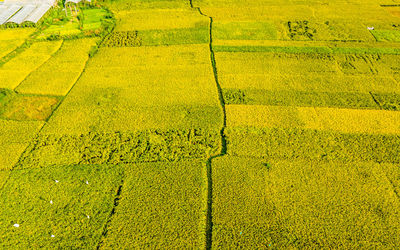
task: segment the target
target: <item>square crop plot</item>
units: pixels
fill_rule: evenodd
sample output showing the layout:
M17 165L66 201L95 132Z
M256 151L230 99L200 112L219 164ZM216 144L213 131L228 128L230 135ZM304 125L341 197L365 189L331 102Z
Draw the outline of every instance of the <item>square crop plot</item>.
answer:
M388 164L356 163L348 164L301 161L270 161L263 159L228 157L213 160L213 248L220 248L301 248L392 248L400 244L400 217L398 213L400 202L394 191L393 187L382 168L389 169L399 174L400 169L396 166Z
M127 166L126 177L117 209L108 228L107 236L103 241L102 248L107 249L136 248L140 249L149 248L169 249L174 248L201 248L205 246L207 199L207 185L206 166L205 162L198 160L169 163L164 162L141 164Z
M105 225L114 206L114 198L121 184L122 168L114 166L58 166L38 169L17 170L12 172L0 195L0 208L2 212L0 216L0 248L7 248L14 247L24 248L95 248L99 242Z

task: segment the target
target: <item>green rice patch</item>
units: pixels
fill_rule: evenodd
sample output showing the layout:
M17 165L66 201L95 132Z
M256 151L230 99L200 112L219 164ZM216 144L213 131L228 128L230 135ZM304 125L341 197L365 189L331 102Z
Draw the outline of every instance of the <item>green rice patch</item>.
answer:
M199 249L205 247L206 211L207 198L206 169L206 162L199 160L168 163L150 163L128 166L127 172L118 207L111 223L108 227L108 235L103 241L102 247L106 249L118 249L135 248L139 249L150 248L166 249L177 248L192 248Z
M348 92L311 92L290 90L286 91L273 91L258 89L223 89L223 93L225 104L239 104L258 105L287 106L320 107L331 107L364 109L379 109L379 106L374 101L370 94L366 93Z
M9 180L3 188L0 197L0 208L2 212L0 216L0 248L96 248L108 218L114 205L114 199L122 180L122 168L114 166L110 167L104 166L59 166L25 170L15 170L10 175Z
M213 26L213 39L232 40L277 40L277 32L276 28L273 23L263 22L236 22L222 23L216 22Z
M202 27L177 29L157 30L124 31L116 31L109 35L103 43L102 46L107 47L132 47L149 46L168 45L191 44L200 44L209 43L209 29L207 25Z
M398 30L371 30L371 32L375 38L378 42L400 42L400 31Z
M400 163L400 136L396 135L390 135L347 133L343 133L331 131L320 131L308 129L292 128L267 128L263 129L253 128L229 128L225 130L227 138L228 153L231 155L261 157L267 157L277 159L285 159L292 160L296 159L317 160L330 160L348 162L369 161L373 162Z
M57 135L40 135L34 140L21 158L17 168L36 168L51 165L92 164L120 164L141 162L170 161L199 158L205 159L220 152L221 140L219 130L190 129L192 130L148 130L129 133L116 132L112 133L99 133L93 132L85 134L56 136Z
M276 248L395 248L400 242L400 218L397 212L400 207L400 203L382 169L384 167L399 172L399 168L389 164L361 163L342 164L333 162L329 163L317 161L276 161L261 159L229 156L213 160L213 248L244 248L249 249Z
M373 95L376 101L378 102L382 109L386 110L399 111L400 111L400 95L393 93L373 93Z

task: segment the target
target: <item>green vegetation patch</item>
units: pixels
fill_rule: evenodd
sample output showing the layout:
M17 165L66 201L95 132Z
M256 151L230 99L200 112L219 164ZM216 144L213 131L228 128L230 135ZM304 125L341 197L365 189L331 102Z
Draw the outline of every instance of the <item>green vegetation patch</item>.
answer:
M0 197L0 228L1 232L0 239L0 248L96 248L99 241L105 225L114 206L114 199L122 180L122 168L115 166L59 166L38 169L20 170L13 171L10 175L9 180L3 188Z
M37 120L44 121L50 116L57 105L60 99L56 97L46 96L35 96L14 94L12 98L2 105L1 100L0 101L0 117L2 118L21 121L30 120Z
M209 30L207 26L203 27L177 29L157 30L124 31L118 31L114 32L108 36L102 44L102 46L109 47L132 47L147 46L168 45L191 44L201 44L209 42Z
M237 104L260 105L292 106L317 107L328 107L351 108L358 108L378 109L380 108L374 101L370 94L366 93L348 92L323 92L289 91L273 91L258 89L223 89L223 93L225 104Z
M359 134L342 133L330 131L320 131L308 129L290 128L273 128L269 129L243 128L228 128L226 130L228 153L232 155L244 156L265 157L284 159L330 160L348 162L368 161L377 162L400 163L400 136L396 135L385 135Z
M382 42L387 42L385 41L394 42L400 42L400 31L398 30L371 30L371 32L377 41Z
M167 249L174 248L204 248L205 242L207 191L205 162L200 160L184 161L170 163L150 163L128 166L119 204L108 228L107 237L102 241L104 249L149 248Z
M33 168L42 167L55 164L57 165L84 164L116 164L142 162L167 161L174 161L182 159L187 159L200 158L205 159L219 152L221 143L220 135L218 130L191 129L189 130L150 130L127 133L113 132L115 133L98 133L94 132L86 134L57 136L53 135L39 135L26 151L22 157L18 165L19 168Z
M273 23L265 22L236 22L222 23L216 22L213 26L213 39L232 40L277 40L277 31L275 26Z
M375 93L371 94L373 95L375 99L379 104L382 109L396 111L400 111L400 95L399 95L395 93Z
M212 243L214 248L328 248L392 248L400 244L400 218L397 212L400 207L400 203L393 191L392 185L385 176L382 168L388 169L399 174L400 169L394 165L386 164L362 163L343 164L333 162L329 163L317 161L277 161L249 158L228 157L213 159L213 238Z

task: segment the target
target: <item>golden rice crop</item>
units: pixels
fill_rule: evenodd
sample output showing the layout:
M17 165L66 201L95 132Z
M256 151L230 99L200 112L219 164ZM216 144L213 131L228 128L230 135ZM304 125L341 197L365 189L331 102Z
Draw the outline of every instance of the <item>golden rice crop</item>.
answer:
M115 15L118 22L116 29L116 31L138 30L151 30L166 29L187 28L191 28L204 26L208 26L209 22L209 19L205 17L200 15L197 11L189 9L158 9L144 10L138 9L140 10L121 11L116 13Z
M28 38L35 30L34 28L26 28L22 29L1 29L0 32L0 41L5 41L20 40L24 40Z
M23 121L25 122L14 121L0 120L0 170L11 169L17 162L20 156L28 145L32 141L36 134L40 129L43 126L44 122L32 121Z
M6 41L0 40L0 59L16 49L16 48L24 43L24 40L20 39L17 39L13 40L4 40Z
M95 46L96 39L81 39L77 40L65 41L60 49L56 54L28 76L18 87L16 91L22 93L50 95L66 95L80 75L89 56L89 51L93 45Z
M222 123L222 111L219 104L218 96L209 59L209 51L207 45L126 48L101 48L99 52L94 59L90 61L83 75L52 117L44 131L62 133L84 133L90 131L133 131L151 128L212 128L219 127Z
M304 54L266 53L231 53L223 52L221 53L216 53L216 59L219 79L223 88L251 88L273 90L298 90L320 92L362 92L367 93L371 91L384 93L399 92L398 84L391 75L396 74L400 71L396 65L399 59L399 55L354 55L314 54L316 53Z
M227 113L227 127L234 127L285 128L290 127L308 129L335 131L343 133L357 133L380 134L400 134L400 113L395 111L379 110L365 110L318 107L288 107L272 106L250 105L227 105L226 109Z
M205 162L197 160L192 161L184 161L173 163L153 163L139 164L126 167L126 176L119 203L112 221L108 228L108 235L103 241L102 247L106 249L125 248L146 248L150 246L157 248L204 248L205 242L207 191Z
M53 42L38 42L34 44L0 67L0 88L8 88L13 89L19 85L28 75L39 67L44 63L61 47L62 41L55 41Z
M213 160L213 238L212 243L214 248L352 248L387 247L392 248L400 243L399 231L400 227L400 218L397 212L400 207L400 203L393 189L391 184L382 168L386 168L399 173L397 167L391 164L353 163L347 164L332 162L328 163L317 161L273 161L265 159L240 158L235 157L224 157Z

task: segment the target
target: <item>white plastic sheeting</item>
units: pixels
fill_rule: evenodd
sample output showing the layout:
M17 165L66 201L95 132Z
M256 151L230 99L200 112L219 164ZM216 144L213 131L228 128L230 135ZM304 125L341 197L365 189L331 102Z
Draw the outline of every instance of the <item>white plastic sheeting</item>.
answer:
M25 17L24 23L25 21L30 22L37 23L43 16L51 7L51 5L44 4L36 8L26 19Z
M8 19L9 19L21 9L21 6L19 5L10 5L6 10L1 13L0 18L0 25L4 24Z
M5 0L0 6L0 25L3 25L5 23L13 23L20 24L24 22L30 22L37 23L43 16L58 0Z
M26 5L12 17L6 22L9 23L14 23L19 24L23 23L28 16L38 7L34 5Z

